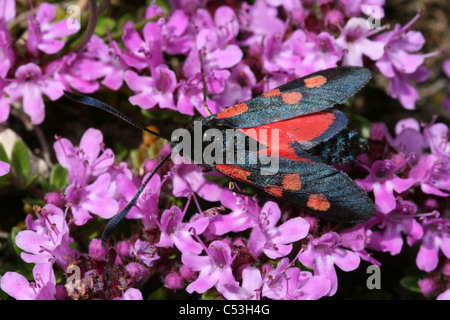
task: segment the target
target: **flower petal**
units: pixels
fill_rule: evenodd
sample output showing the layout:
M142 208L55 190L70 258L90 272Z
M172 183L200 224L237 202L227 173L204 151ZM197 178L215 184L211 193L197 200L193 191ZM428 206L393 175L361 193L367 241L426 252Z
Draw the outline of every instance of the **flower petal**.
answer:
M29 282L25 277L18 273L14 272L6 272L1 278L1 289L6 292L10 296L18 300L34 300L36 296Z

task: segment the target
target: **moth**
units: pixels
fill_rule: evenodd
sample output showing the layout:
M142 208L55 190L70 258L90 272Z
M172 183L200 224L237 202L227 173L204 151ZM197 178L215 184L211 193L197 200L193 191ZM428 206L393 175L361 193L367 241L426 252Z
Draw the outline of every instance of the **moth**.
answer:
M344 102L362 88L371 78L370 70L360 67L338 67L317 72L293 81L248 100L224 109L217 113L196 120L186 130L187 134L201 139L200 150L205 150L214 141L214 151L209 159L201 159L194 148L181 148L180 134L167 138L126 117L108 105L93 98L65 92L67 97L78 102L105 110L121 118L140 129L169 141L173 150L223 174L234 180L239 181L261 190L273 197L280 199L323 218L336 221L354 223L366 221L375 215L375 206L366 193L346 174L333 166L355 161L357 156L366 150L365 140L359 137L356 131L348 129L348 117L333 106ZM134 204L151 178L170 156L170 153L158 164L127 206L110 220L103 233L104 244L112 230L127 213ZM200 128L202 133L211 131L215 134L197 136L196 130ZM232 139L227 137L229 133L233 133Z

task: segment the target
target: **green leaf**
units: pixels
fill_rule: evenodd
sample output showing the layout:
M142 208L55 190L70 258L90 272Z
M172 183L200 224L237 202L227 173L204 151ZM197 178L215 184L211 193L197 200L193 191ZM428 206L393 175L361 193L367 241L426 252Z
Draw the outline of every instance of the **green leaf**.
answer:
M4 301L8 299L8 294L0 289L0 300Z
M166 15L167 14L170 12L170 5L168 0L155 0L155 4L159 6L163 11Z
M109 30L114 30L116 26L116 23L114 19L107 17L99 17L95 30L95 34L99 36L99 37L103 37L107 35L107 30L109 27Z
M117 23L118 29L122 29L126 22L130 21L134 21L135 18L136 20L136 15L129 12L126 12L120 17Z
M22 140L19 139L15 141L12 152L11 163L13 169L18 177L24 180L27 180L30 174L31 167L30 158L29 152L27 147Z
M21 229L17 227L13 227L11 230L10 234L9 232L8 242L14 253L19 257L20 257L22 250L18 247L17 246L15 242L15 238L20 231L22 231Z
M65 188L69 183L67 170L60 165L61 164L56 164L51 171L50 174L49 182L50 190L61 190Z
M116 142L114 150L116 150L115 157L118 162L123 161L126 159L130 151L127 147L122 144Z
M49 191L49 183L47 179L42 176L39 176L38 178L41 188L47 192Z
M136 167L140 167L140 163L139 159L140 159L139 155L139 151L137 150L131 150L130 153L130 157L132 162L135 168Z
M200 300L220 300L220 297L211 290L208 290L202 294Z
M412 292L421 293L421 291L418 285L419 278L415 276L404 276L400 281L400 285L406 289L412 291Z
M39 175L40 174L36 173L27 181L26 182L24 188L28 188L38 179Z
M9 185L10 181L11 172L11 168L10 170L6 175L0 176L0 187L3 187ZM10 163L10 161L2 144L0 142L0 161L7 162L5 163Z
M10 161L2 144L0 142L0 161L1 161L5 162L10 163Z
M149 300L166 300L167 298L167 293L165 289L166 288L158 288L158 289L151 293L148 297Z
M10 271L18 273L24 276L27 280L32 281L34 281L33 273L32 272L35 265L34 263L27 263L20 259L22 258L17 258L21 260L19 261L9 261L5 262L1 267L0 265L0 275L2 275Z

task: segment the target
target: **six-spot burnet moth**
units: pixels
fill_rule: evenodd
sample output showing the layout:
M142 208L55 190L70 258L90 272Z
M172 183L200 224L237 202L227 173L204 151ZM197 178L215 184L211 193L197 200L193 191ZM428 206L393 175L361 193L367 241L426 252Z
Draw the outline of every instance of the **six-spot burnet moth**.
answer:
M375 207L368 195L345 173L333 167L333 165L355 161L356 156L365 151L365 141L358 136L356 132L347 128L348 119L344 113L332 107L336 104L341 104L363 87L372 76L369 70L359 67L337 67L312 74L278 87L249 100L224 109L217 113L193 122L187 129L188 135L201 140L200 151L205 150L212 145L209 162L200 157L198 163L216 170L236 181L240 181L262 190L273 197L280 198L315 215L331 220L354 223L366 221L374 215ZM169 141L173 151L177 151L183 156L197 160L198 153L193 146L180 148L186 141L186 135L180 142L180 134L173 135L170 139L148 129L102 102L95 99L66 92L66 96L73 100L108 111L140 129ZM171 154L168 154L154 169L127 206L109 221L104 231L102 240L104 244L112 230L128 212L134 204L151 178ZM205 133L199 134L195 131L199 127ZM215 133L207 135L208 130ZM277 160L274 167L272 160Z

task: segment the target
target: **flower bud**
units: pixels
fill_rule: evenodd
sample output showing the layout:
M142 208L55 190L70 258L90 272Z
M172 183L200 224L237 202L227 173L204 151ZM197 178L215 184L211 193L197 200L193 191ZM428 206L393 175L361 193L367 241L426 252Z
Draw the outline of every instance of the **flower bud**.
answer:
M138 285L143 284L149 277L149 273L146 267L141 264L132 262L133 263L129 263L126 267L126 269L130 275L134 278L135 278L137 286Z
M183 283L183 279L180 274L179 274L175 272L170 272L172 273L167 274L165 278L165 286L169 289L176 290L174 289L179 289L182 287Z
M89 254L92 259L97 260L105 260L107 255L107 248L103 246L100 239L94 239L90 242L89 247Z

